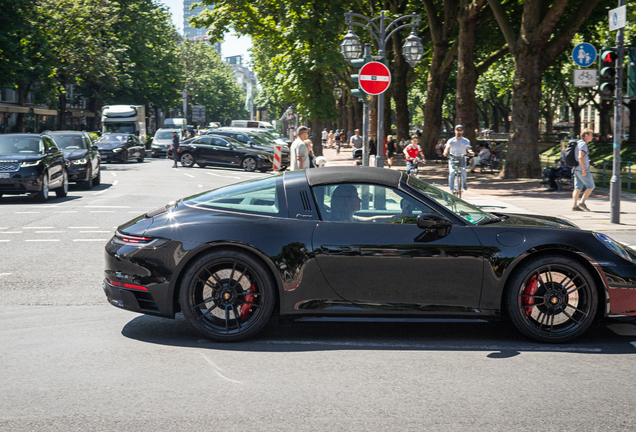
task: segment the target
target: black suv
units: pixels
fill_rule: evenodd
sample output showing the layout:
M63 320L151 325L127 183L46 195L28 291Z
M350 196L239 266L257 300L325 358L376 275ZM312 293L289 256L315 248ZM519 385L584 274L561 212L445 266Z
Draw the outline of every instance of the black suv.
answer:
M9 134L0 136L0 196L7 194L30 194L35 196L38 201L44 202L48 199L49 191L54 189L58 197L65 197L68 192L68 180L67 163L62 152L52 137L46 134L39 135L35 134Z
M64 156L69 165L68 169L69 181L80 183L87 189L91 189L95 185L99 185L101 181L100 158L98 151L98 147L94 145L90 137L87 132L71 131L50 131L46 133L53 137L59 148L64 152Z
M145 154L145 144L142 144L138 138L134 134L116 133L110 133L102 136L96 143L100 155L101 161L108 162L118 162L125 163L132 159L137 160L137 162L144 162Z

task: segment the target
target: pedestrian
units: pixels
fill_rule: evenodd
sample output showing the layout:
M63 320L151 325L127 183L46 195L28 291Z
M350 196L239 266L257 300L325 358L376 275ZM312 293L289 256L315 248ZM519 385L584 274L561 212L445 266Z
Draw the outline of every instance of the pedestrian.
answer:
M334 131L332 130L329 131L328 138L327 146L330 150L333 147L334 143L334 136L335 138Z
M321 134L322 134L321 138L322 140L322 144L323 148L326 147L327 141L328 141L329 133L328 133L326 128L324 128Z
M581 139L577 144L577 159L579 164L574 170L574 179L573 204L572 211L590 211L585 202L595 188L595 184L591 173L589 169L590 164L588 143L592 140L593 131L587 128L582 130ZM580 202L578 202L579 195L583 187L584 185L586 187Z
M338 155L340 152L341 135L340 130L337 129L334 135L334 144Z
M304 141L308 139L309 133L308 127L300 126L297 130L297 137L290 149L290 171L304 169L309 167L309 153L306 145Z
M352 130L353 129L349 129L349 130L346 134L346 143L349 144L350 144L350 140L351 138L354 134Z
M350 137L349 142L350 146L353 147L352 150L352 156L355 160L355 153L356 149L358 149L362 148L363 144L363 138L360 134L360 130L359 129L355 129L355 134Z
M369 145L369 155L377 155L377 141L376 134L374 133L372 133L368 143Z
M417 169L419 161L426 163L425 157L419 144L419 138L415 133L411 138L411 143L404 148L403 152L405 156L406 168L406 173L409 174L413 169Z
M448 157L449 153L454 156L464 156L468 154L475 156L469 140L463 137L463 132L464 130L463 125L459 124L455 126L455 137L448 140L445 146L443 156ZM454 187L455 171L453 165L453 158L449 156L449 189L454 192ZM464 190L467 190L466 181L466 165L464 162L461 167L462 173L462 182Z
M177 163L179 159L179 138L176 131L173 131L172 144L172 152L174 163L173 168L177 168Z
M392 135L388 135L387 139L387 143L386 147L387 151L387 158L384 163L389 166L390 169L392 167L393 159L394 154L396 150L395 147L396 142Z
M473 157L469 165L471 173L474 173L476 167L480 166L480 164L486 164L489 159L490 159L491 155L490 149L488 148L488 144L483 142L479 144L480 151L477 156Z
M307 148L308 154L308 160L309 162L306 168L314 168L316 167L315 162L315 157L313 149L313 144L311 140L307 139L304 142Z

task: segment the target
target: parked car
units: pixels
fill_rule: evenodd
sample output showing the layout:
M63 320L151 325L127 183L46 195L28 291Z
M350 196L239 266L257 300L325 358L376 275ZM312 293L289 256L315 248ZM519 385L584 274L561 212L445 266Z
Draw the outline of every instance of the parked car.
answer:
M261 121L241 120L232 120L231 127L244 128L258 128L270 130L275 130L272 124L268 122Z
M96 143L98 148L101 160L107 162L118 162L125 163L130 160L137 160L137 162L143 162L145 157L145 147L134 134L105 134Z
M221 128L210 132L212 135L230 137L251 148L268 152L272 154L274 153L276 144L274 141L270 141L256 133L242 129L225 128ZM281 146L281 170L283 170L290 165L290 149L284 146Z
M291 148L291 140L285 139L280 137L280 135L275 132L264 129L233 128L221 128L220 131L232 131L241 132L245 133L249 135L255 135L262 138L270 145L280 145L284 148Z
M172 144L172 141L174 129L162 129L157 130L153 138L151 146L151 158L166 157L169 149Z
M565 219L536 215L488 213L424 181L401 172L377 168L328 167L291 172L230 185L173 202L121 225L106 246L105 291L110 304L137 312L172 318L181 311L189 324L205 337L219 341L236 341L258 334L275 312L281 319L324 318L335 320L354 317L380 321L415 318L498 320L505 316L522 334L542 343L563 343L582 335L593 322L611 314L636 316L636 252L603 234L582 230Z
M49 131L48 133L55 141L58 147L64 152L64 156L68 164L68 171L69 181L81 184L87 189L91 189L95 185L99 185L101 181L101 171L100 158L97 146L93 144L91 139L87 132L71 131Z
M29 194L35 197L37 201L44 202L48 200L50 190L55 190L57 197L65 197L68 192L68 178L67 165L63 151L59 149L53 138L46 134L7 134L0 136L0 196L18 194Z
M266 152L245 146L241 143L229 137L209 135L204 135L194 139L189 143L181 143L180 146L179 160L184 167L192 167L196 164L201 167L212 166L221 166L242 168L246 171L253 171L258 170L265 172L272 169L273 165L273 153Z

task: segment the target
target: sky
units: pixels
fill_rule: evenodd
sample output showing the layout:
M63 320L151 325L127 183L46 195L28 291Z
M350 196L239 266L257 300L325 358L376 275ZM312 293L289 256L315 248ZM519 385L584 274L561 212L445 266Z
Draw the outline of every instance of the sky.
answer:
M248 50L252 45L250 37L236 37L229 33L226 35L222 44L222 57L237 55L244 55L244 64L249 63L250 57ZM173 18L173 22L179 33L183 33L183 0L162 0L161 2L169 8Z

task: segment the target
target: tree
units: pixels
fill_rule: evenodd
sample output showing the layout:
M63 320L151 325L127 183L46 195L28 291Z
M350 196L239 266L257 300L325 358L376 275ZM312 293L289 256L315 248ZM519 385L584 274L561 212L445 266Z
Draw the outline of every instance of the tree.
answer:
M599 2L599 0L528 0L524 0L521 24L516 27L502 6L501 0L488 0L515 62L515 75L513 87L512 132L508 148L506 163L502 174L503 178L536 177L540 176L540 164L538 150L538 132L542 74L568 46L574 35Z

